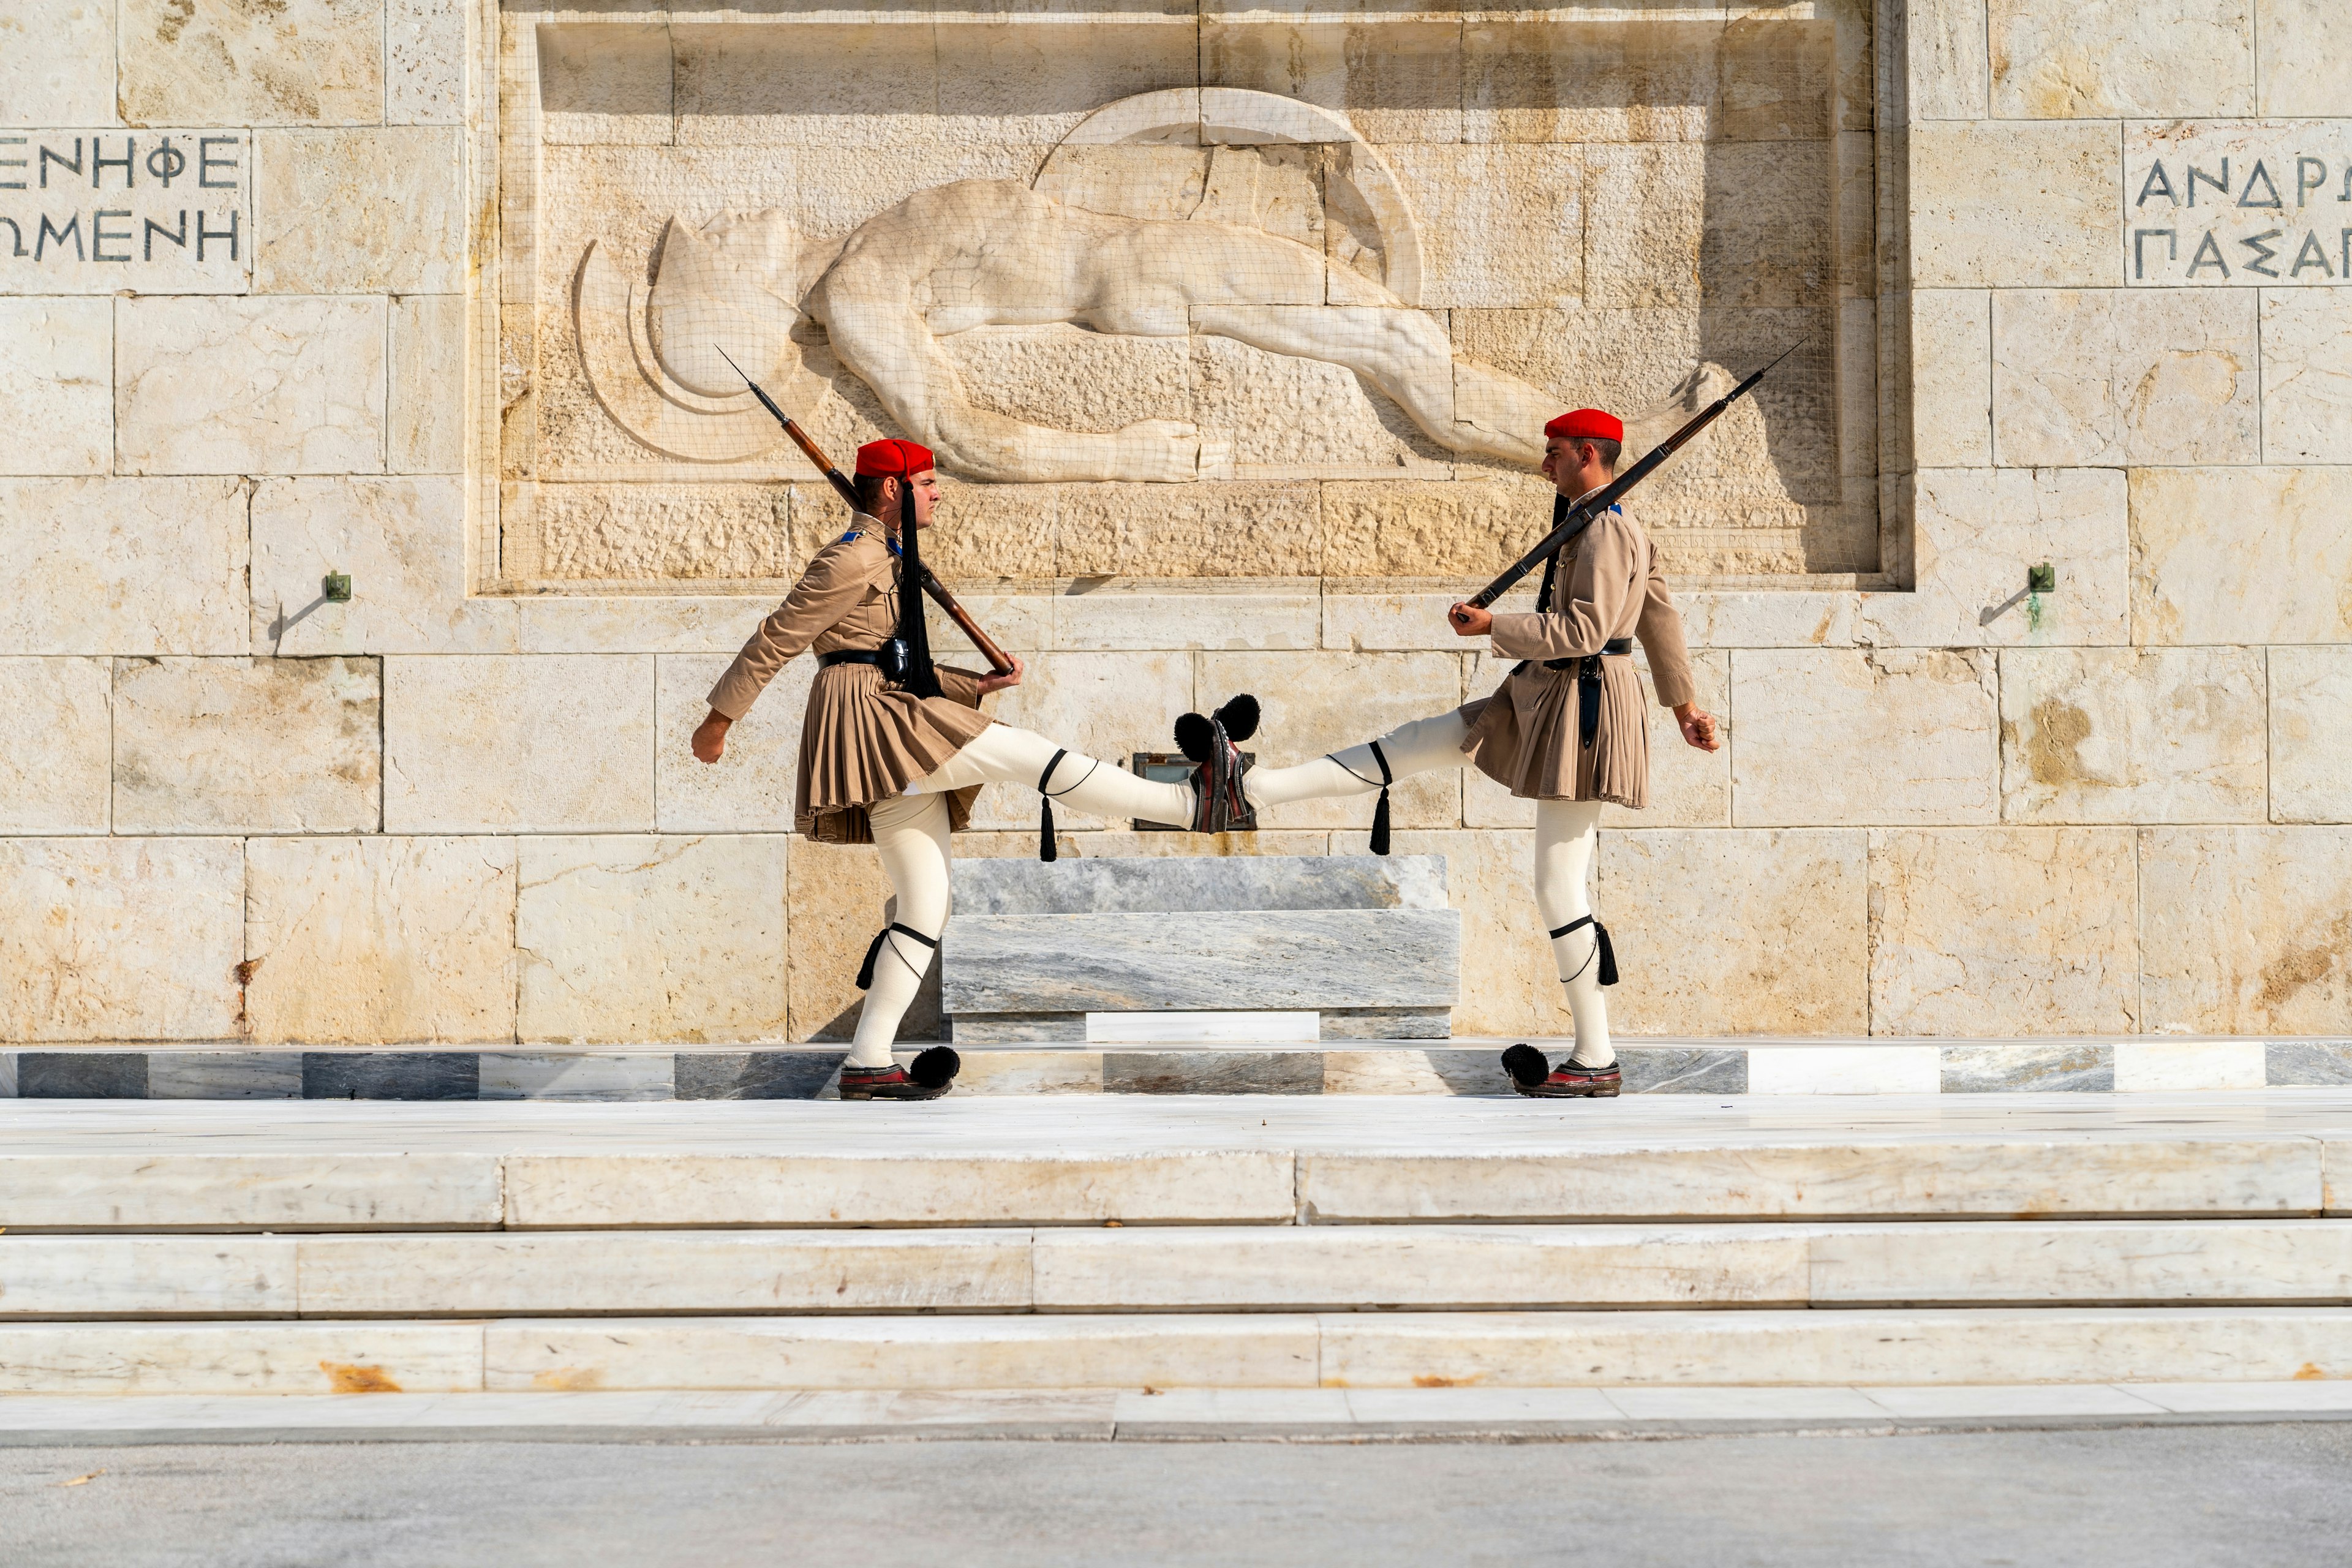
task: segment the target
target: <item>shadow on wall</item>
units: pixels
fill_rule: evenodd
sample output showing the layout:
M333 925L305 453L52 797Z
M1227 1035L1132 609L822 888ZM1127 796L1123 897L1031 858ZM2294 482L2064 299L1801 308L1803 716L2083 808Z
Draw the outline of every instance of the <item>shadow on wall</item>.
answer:
M1841 460L1837 365L1841 283L1858 295L1874 292L1868 233L1840 237L1840 116L1836 23L1750 18L1725 25L1696 22L1520 22L1472 26L1464 102L1486 131L1504 139L1574 141L1584 147L1584 278L1580 328L1593 337L1575 360L1582 379L1556 390L1622 407L1644 407L1672 395L1692 363L1713 363L1742 376L1792 345L1803 344L1756 393L1748 431L1729 420L1681 469L1684 492L1717 491L1748 463L1774 476L1785 501L1804 509L1801 556L1765 569L1817 573L1877 570L1874 494L1847 495L1842 472L1874 470L1874 454ZM1685 570L1754 570L1759 563L1698 559L1682 551ZM1760 452L1725 452L1746 437ZM1841 258L1850 258L1858 277L1841 279ZM1857 221L1873 222L1874 205L1864 202Z

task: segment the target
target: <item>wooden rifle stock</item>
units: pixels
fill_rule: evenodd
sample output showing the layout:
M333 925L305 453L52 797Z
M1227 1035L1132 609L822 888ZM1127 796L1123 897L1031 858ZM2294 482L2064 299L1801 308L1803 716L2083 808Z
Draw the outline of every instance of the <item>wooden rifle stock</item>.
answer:
M1543 540L1466 603L1480 609L1487 608L1524 577L1563 547L1754 387L1804 341L1791 347L1696 416L1602 489L1570 509L1563 496L1555 502L1555 526Z
M855 514L863 510L854 482L837 468L797 423L720 350L722 357L742 375L748 387L824 476ZM919 586L956 625L997 673L1010 673L1014 662L979 626L926 564L922 567Z

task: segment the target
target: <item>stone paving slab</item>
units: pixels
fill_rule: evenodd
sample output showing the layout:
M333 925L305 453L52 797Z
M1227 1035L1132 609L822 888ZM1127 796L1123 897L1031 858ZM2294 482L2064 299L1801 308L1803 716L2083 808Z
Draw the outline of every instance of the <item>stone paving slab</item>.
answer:
M0 1396L0 1447L79 1447L310 1442L815 1442L991 1438L1069 1441L1596 1439L1655 1437L1710 1432L1972 1430L1998 1427L2050 1429L2352 1420L2352 1383L2042 1384L1927 1388L1872 1387L1610 1389L1009 1391L172 1396Z

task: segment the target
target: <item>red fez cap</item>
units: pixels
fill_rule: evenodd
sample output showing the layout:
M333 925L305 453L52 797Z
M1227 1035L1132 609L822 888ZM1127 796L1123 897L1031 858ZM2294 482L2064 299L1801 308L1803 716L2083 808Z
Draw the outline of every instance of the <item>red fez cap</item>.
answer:
M910 478L936 468L933 453L921 445L907 440L892 438L866 443L857 449L855 472L860 476L887 476Z
M1544 432L1547 437L1603 440L1622 443L1623 426L1622 420L1601 410L1587 408L1563 414L1548 423Z

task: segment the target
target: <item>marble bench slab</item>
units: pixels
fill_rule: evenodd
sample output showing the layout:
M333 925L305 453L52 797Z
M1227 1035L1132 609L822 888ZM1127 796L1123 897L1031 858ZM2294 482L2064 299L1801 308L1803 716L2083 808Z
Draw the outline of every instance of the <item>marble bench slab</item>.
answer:
M1444 857L1328 857L1076 859L1050 864L1011 860L968 861L955 868L954 910L942 949L942 1003L960 1042L1086 1041L1087 1014L1319 1012L1323 1037L1444 1037L1458 994L1460 916L1447 906Z
M1444 856L1380 856L1082 858L1048 863L1012 859L969 859L957 862L951 874L956 916L1143 913L1191 910L1447 910L1446 860Z
M1448 1007L1458 999L1459 914L1450 910L1308 910L1264 911L959 916L950 922L941 1005L950 1014L1119 1012L1123 1011Z

